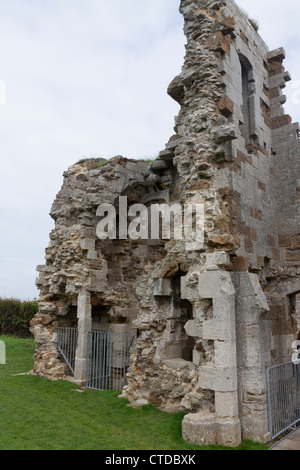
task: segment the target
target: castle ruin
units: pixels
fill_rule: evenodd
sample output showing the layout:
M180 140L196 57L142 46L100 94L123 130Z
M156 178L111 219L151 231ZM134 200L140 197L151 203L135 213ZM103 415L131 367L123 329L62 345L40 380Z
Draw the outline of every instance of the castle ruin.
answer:
M51 379L66 378L68 370L57 349L57 327L75 327L78 332L74 377L76 383L85 384L87 363L87 333L92 330L106 330L135 336L122 395L134 405L150 403L166 411L186 411L181 430L185 439L199 444L210 443L237 446L244 438L266 442L269 438L266 386L266 367L291 361L292 345L300 328L300 228L299 211L300 189L300 161L299 126L284 111L285 98L283 90L290 76L283 66L285 51L281 48L271 51L233 0L181 0L180 10L184 17L187 42L184 64L181 72L169 85L168 94L180 104L173 135L157 159L150 163L128 159L118 156L106 163L90 160L73 165L65 172L63 185L50 211L55 223L43 266L39 266L37 284L40 289L39 311L30 324L36 341L34 373ZM96 235L98 205L106 203L117 207L119 196L126 196L129 204L203 204L205 209L205 234L203 247L188 248L183 240L100 240Z

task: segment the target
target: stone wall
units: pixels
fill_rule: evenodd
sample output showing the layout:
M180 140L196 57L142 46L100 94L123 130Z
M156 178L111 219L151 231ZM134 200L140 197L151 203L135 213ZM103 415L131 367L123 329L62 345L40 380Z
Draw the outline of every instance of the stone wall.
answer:
M150 163L115 157L110 162L88 161L74 165L65 173L64 182L51 211L55 224L46 253L46 264L38 268L40 273L37 283L41 290L38 313L31 325L37 342L34 373L51 378L64 378L68 372L58 356L55 326L76 326L79 332L79 343L76 357L75 380L84 384L86 361L86 336L89 329L104 329L136 335L123 394L134 407L147 402L167 411L181 410L189 413L183 421L183 437L198 444L215 443L236 446L245 438L262 441L268 440L268 429L265 367L290 360L292 343L299 327L299 220L298 205L300 181L298 127L284 112L282 89L290 78L283 65L285 54L281 48L271 52L234 1L182 0L180 6L185 22L184 30L187 40L185 61L181 72L170 84L167 93L182 106L175 120L174 134L156 160ZM141 203L149 207L154 203L203 204L205 214L204 245L188 244L183 240L100 240L95 232L98 223L97 206L107 203L118 206L119 196L127 196L128 204Z
M50 235L50 242L46 252L46 264L37 268L39 274L37 285L41 290L39 301L39 311L32 323L32 329L37 343L35 371L48 377L57 377L57 371L49 361L49 355L61 370L60 374L67 372L58 359L56 326L76 327L78 323L78 296L87 293L91 294L91 310L92 328L97 329L110 328L116 333L133 333L132 320L136 318L139 307L138 297L135 291L135 280L143 272L148 261L161 257L159 244L141 244L127 239L123 242L110 240L104 241L99 240L96 234L96 228L100 218L96 214L98 205L107 203L114 204L119 195L123 194L133 201L138 196L138 201L147 187L153 187L153 182L147 182L143 174L148 166L145 162L130 161L117 156L108 163L101 161L87 161L72 166L64 175L64 183L51 209L51 215L55 222L55 228Z

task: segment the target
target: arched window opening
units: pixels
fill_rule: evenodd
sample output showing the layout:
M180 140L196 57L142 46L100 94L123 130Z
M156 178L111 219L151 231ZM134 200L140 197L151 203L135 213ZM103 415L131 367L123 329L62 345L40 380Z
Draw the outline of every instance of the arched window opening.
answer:
M255 82L253 76L253 69L251 64L248 59L244 56L240 55L241 74L242 102L242 110L243 120L240 124L240 128L242 136L245 140L245 145L248 146L257 143L256 125L255 114Z

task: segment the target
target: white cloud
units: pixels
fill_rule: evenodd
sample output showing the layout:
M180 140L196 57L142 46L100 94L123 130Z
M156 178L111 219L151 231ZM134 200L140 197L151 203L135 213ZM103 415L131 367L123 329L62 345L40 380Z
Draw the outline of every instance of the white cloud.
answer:
M183 60L185 40L182 31L182 20L173 0L131 0L127 3L122 0L58 0L46 1L0 0L0 42L6 46L0 49L1 77L6 85L6 105L0 106L0 145L1 167L0 204L0 296L18 296L25 298L35 296L35 265L43 263L44 250L48 243L48 235L53 223L48 215L54 198L62 183L62 173L68 166L85 156L112 156L118 154L133 158L157 155L173 132L174 119L179 107L166 93L167 85L180 70Z
M48 235L53 226L49 213L52 202L62 183L62 173L70 165L85 156L112 156L118 154L133 158L156 156L173 133L174 117L178 112L178 105L165 93L169 82L180 72L183 62L185 38L183 34L183 21L178 11L180 0L42 0L0 0L0 79L6 83L6 105L0 105L0 145L1 167L0 204L0 295L15 296L26 298L37 295L34 284L36 264L43 264L44 250L48 243ZM284 10L280 1L260 0L247 1L239 0L239 4L260 20L262 36L272 49L284 45L287 51L287 68L296 79L300 79L298 61L300 41L297 20L298 0L286 0ZM293 107L293 119L300 120L299 105Z

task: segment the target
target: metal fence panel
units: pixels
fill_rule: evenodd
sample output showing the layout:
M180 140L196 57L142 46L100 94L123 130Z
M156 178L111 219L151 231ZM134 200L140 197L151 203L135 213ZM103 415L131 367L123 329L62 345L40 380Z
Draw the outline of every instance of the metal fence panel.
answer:
M111 330L99 331L95 331L88 332L88 349L87 354L88 358L87 365L87 377L86 384L87 388L102 390L121 390L124 386L126 382L126 374L129 363L130 355L130 349L135 336L130 335L113 333Z
M269 428L272 439L278 436L295 425L300 422L300 404L299 400L300 394L300 364L295 364L292 362L273 367L267 369L267 386L268 406Z
M69 367L72 374L74 374L75 360L77 346L78 340L78 330L75 328L60 327L55 329L58 336L58 347L59 351L63 357Z

